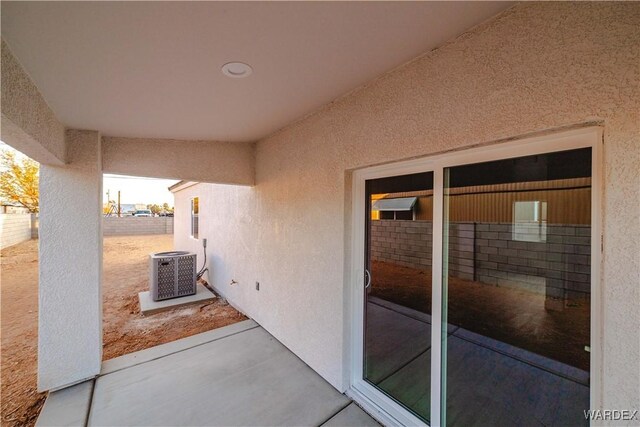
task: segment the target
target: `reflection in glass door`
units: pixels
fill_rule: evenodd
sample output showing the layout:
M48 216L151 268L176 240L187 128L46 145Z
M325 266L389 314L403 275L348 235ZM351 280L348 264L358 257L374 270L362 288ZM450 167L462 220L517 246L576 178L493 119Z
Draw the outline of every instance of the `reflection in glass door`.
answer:
M583 411L589 408L591 266L591 147L575 150L444 168L443 281L443 316L442 387L442 423L448 425L587 425Z
M366 285L364 302L365 308L363 378L427 423L430 417L431 311L431 275L433 219L433 172L415 174L367 180L365 186L366 197L365 274Z

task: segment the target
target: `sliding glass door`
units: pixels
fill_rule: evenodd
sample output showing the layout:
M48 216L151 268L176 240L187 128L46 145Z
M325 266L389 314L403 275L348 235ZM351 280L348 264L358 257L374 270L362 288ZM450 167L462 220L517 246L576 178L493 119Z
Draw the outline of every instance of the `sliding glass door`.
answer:
M443 383L446 390L442 413L447 425L587 425L583 411L589 408L591 261L591 148L507 159L448 168L444 169L443 286L443 327L448 329L443 346Z
M425 172L370 180L366 180L366 203L365 296L364 316L365 328L363 371L364 379L425 422L429 422L431 345L431 296L433 173Z
M355 337L351 393L359 402L379 412L387 422L399 424L472 425L587 425L584 412L600 401L593 363L599 361L598 315L597 278L599 253L594 247L600 232L598 204L600 128L588 128L557 135L420 159L354 172L354 225L353 256L355 284L353 299Z

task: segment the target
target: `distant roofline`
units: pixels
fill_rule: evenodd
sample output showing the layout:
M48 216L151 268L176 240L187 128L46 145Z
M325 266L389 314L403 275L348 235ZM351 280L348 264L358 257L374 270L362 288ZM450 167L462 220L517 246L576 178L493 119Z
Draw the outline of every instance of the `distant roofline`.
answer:
M173 193L177 192L197 184L199 182L182 180L177 182L169 187L168 188L169 191Z

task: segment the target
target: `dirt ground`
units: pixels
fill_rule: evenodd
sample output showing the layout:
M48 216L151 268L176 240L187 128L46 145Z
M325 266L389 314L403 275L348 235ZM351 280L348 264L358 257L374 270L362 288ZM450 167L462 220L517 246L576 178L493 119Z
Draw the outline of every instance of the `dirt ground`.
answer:
M148 288L147 256L151 252L172 250L172 235L159 235L155 236L117 236L104 238L103 309L103 360L108 359L234 323L247 318L222 300L180 308L146 317L140 316L137 293ZM37 240L31 240L1 251L2 350L1 359L2 426L34 425L46 395L36 393L38 297L37 293L38 271Z
M561 362L589 371L589 354L583 349L590 341L590 300L576 300L565 303L562 310L545 310L545 296L527 291L495 286L449 276L447 314L449 323L488 337L499 340ZM429 314L431 313L431 271L415 269L379 261L372 261L372 288L371 295Z

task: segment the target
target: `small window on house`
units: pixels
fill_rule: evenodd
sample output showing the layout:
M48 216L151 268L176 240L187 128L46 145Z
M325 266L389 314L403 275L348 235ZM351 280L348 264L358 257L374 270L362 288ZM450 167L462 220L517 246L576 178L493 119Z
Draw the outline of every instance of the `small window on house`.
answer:
M198 233L199 225L198 221L199 211L199 198L195 197L191 199L191 237L198 239Z
M515 201L513 208L513 240L519 241L536 242L546 242L546 236L547 232L546 228L547 218L547 203L542 201Z

